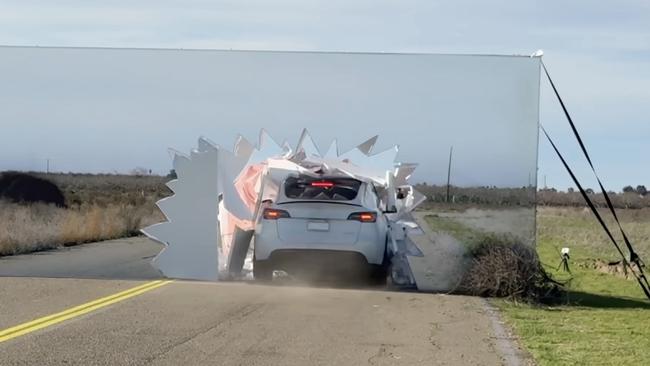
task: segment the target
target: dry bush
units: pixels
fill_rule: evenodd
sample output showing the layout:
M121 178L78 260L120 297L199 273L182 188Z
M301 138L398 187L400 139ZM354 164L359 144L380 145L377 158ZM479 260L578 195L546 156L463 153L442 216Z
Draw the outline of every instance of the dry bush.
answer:
M459 288L460 292L483 297L507 297L515 299L537 302L547 301L558 297L562 290L562 284L555 281L546 273L539 259L534 247L516 242L506 238L489 235L471 250L471 263Z
M36 176L42 176L53 182L63 191L68 208L66 209L44 204L18 204L0 201L0 256L23 253L54 248L63 245L73 245L88 242L138 235L141 228L165 220L155 202L171 193L165 185L167 178L158 176L131 176L103 174L99 175L83 174L53 174L31 173Z
M37 177L30 174L12 171L0 172L0 198L14 202L31 203L41 202L49 204L52 203L59 207L66 207L65 199L63 194L56 184L43 177Z
M0 201L0 256L24 253L55 248L64 245L68 246L83 243L138 235L140 228L163 220L163 216L153 204L138 207L130 205L110 204L103 207L95 204L78 206L67 209L59 208L52 205L38 204L22 205Z
M167 196L171 193L165 184L169 179L165 177L153 175L143 176L120 175L114 174L103 174L51 173L46 175L41 173L31 173L36 176L44 177L53 182L63 191L68 205L96 204L100 206L105 206L111 204L119 204L137 206L147 205Z

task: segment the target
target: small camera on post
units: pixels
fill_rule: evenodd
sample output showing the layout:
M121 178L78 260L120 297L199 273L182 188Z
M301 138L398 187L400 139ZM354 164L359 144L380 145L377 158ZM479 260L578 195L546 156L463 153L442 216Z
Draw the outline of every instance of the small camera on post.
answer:
M570 272L569 264L570 254L569 256L570 249L567 247L563 247L561 250L561 262L559 266L558 265L558 270L562 267L564 271L571 273Z

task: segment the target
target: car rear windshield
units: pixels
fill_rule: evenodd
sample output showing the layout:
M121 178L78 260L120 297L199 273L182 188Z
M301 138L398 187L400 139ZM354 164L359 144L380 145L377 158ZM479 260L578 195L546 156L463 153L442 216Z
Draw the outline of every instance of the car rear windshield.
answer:
M323 178L301 177L289 177L285 182L285 194L287 198L294 199L314 200L325 201L331 200L336 201L345 201L354 200L358 193L361 183L359 180L348 178Z

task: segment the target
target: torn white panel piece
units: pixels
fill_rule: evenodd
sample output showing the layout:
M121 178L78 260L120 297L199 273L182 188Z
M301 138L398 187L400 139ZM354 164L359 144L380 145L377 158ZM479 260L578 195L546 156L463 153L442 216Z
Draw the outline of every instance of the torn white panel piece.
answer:
M172 186L175 194L160 201L158 205L168 221L147 227L143 231L147 236L164 244L164 248L152 263L167 277L188 279L211 280L218 280L218 245L219 241L218 198L221 188L219 184L218 150L194 153L189 157L175 155L173 166L179 178Z
M303 129L295 150L295 153L304 153L306 158L315 157L321 157L321 153L313 140L307 129Z
M333 140L324 156L325 159L334 159L338 157L339 155L339 149L337 139Z
M378 139L378 135L376 135L361 144L357 146L357 149L361 151L365 154L368 155L370 154Z

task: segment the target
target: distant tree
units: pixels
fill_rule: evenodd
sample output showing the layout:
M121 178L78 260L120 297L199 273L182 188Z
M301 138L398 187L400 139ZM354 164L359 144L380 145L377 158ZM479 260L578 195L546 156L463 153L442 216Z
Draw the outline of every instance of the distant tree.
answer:
M585 192L588 194L594 194L594 190L590 188L588 188L584 190L586 191Z
M574 191L575 191L573 187L569 187L568 189L568 193L574 193Z
M177 174L175 170L173 169L172 168L166 176L169 179L177 179Z
M635 190L636 193L640 195L645 196L648 192L645 186L643 185L638 185Z
M626 193L631 193L635 192L634 188L632 186L628 185L623 188L623 192Z

